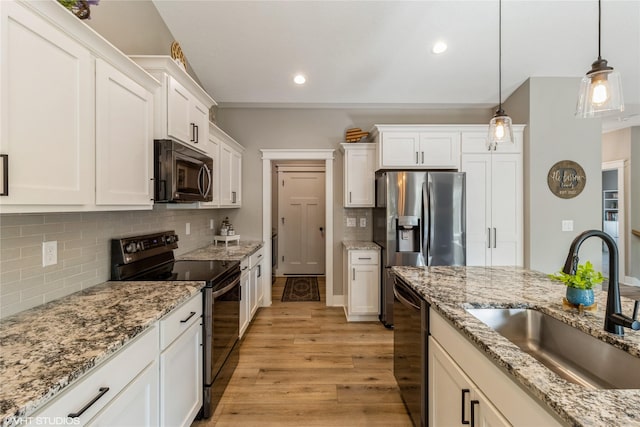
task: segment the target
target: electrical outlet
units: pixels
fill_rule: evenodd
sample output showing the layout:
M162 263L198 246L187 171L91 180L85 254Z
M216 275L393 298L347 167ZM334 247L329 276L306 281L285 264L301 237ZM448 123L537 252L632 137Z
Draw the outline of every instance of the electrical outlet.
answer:
M359 218L359 224L361 228L362 228L366 227L367 223L366 217L362 217L364 218Z
M210 229L213 230L214 228L214 219L210 219Z
M568 232L573 231L573 220L562 220L562 231L566 231Z
M347 221L347 227L355 227L356 225L356 218L349 218L348 216Z
M43 267L57 264L57 241L51 241L47 242L42 242L42 263Z
M190 223L186 223L186 235L190 235L191 234L191 230Z

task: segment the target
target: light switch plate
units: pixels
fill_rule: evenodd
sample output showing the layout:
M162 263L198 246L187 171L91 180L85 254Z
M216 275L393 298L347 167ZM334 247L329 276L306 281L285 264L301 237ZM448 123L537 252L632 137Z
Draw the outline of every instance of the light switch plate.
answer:
M562 220L562 231L573 231L573 220Z
M191 230L190 223L186 223L186 229L185 231L186 235L190 235L191 234Z
M367 222L366 217L362 217L364 218L359 218L359 224L361 228L367 227L366 226Z
M43 267L57 264L57 241L42 242L42 263Z
M347 221L347 227L355 227L356 225L356 218L349 218L348 216Z

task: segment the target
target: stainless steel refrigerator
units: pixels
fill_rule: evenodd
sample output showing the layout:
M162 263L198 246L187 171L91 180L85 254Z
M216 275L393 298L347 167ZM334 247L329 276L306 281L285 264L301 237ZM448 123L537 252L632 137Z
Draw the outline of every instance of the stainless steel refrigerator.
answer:
M395 266L466 265L465 213L465 174L460 172L428 171L377 171L376 176L376 206L373 213L373 223L374 241L382 247L381 293L380 321L389 328L393 325L393 278L388 268Z

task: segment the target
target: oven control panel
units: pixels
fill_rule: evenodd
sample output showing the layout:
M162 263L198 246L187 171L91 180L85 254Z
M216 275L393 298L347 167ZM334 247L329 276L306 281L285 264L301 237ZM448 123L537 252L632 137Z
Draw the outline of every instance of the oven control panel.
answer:
M178 248L178 244L179 239L174 230L139 236L116 239L112 239L112 264L127 264L157 255L163 253L173 252L172 250Z

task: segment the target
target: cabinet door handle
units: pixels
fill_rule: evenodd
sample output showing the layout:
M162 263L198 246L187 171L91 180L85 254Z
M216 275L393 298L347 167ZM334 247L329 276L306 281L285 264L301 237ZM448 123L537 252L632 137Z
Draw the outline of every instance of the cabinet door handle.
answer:
M497 246L497 229L495 228L493 228L493 248L496 248Z
M349 191L349 203L353 202L352 201L352 193L353 192Z
M258 269L257 276L259 279L261 276L261 265L258 265Z
M193 142L198 143L199 141L199 128L198 126L194 124L194 137L195 141Z
M235 204L236 202L236 192L234 191L232 191L232 203Z
M356 280L355 273L355 268L352 268L352 280L356 281L354 280Z
M487 228L487 248L491 248L491 229L489 228Z
M195 134L195 125L194 123L190 123L191 133L190 142L194 142Z
M480 404L478 400L471 400L470 403L470 415L471 427L475 427L475 406Z
M0 196L9 196L9 191L8 183L9 179L8 172L8 154L0 154L2 173L1 172L2 178L2 186Z
M96 396L77 412L73 412L69 414L68 415L69 418L77 418L79 417L94 404L105 394L109 391L109 387L103 387L99 388L99 392Z
M197 313L192 311L193 312L190 312L189 316L182 320L180 320L180 323L185 323L189 321L189 319L190 319Z
M424 158L424 151L422 151L421 154L421 162L423 165L425 161Z
M470 391L469 389L462 389L461 392L461 423L466 425L471 423L470 422L469 420L466 420L465 406L465 395L471 392Z
M418 155L419 157L419 153L417 150L416 152L416 164L419 164L419 159Z

